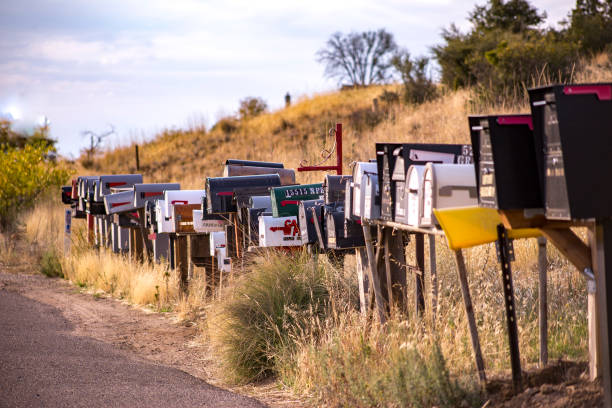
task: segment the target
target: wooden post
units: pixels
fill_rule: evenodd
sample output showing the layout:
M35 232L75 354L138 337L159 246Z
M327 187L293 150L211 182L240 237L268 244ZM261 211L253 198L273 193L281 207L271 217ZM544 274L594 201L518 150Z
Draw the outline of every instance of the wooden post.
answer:
M425 262L424 257L424 234L418 232L415 236L415 245L417 269L418 269L415 276L415 302L416 312L417 316L422 316L425 308L424 291L424 266Z
M612 279L608 279L607 272L606 258L612 265L612 219L597 220L595 228L595 246L591 249L596 252L595 275L596 283L598 314L600 339L600 365L604 395L604 407L612 407L612 391L611 370L612 344Z
M140 170L139 153L139 149L137 143L135 146L135 152L136 166L136 170L138 171Z
M369 266L366 249L364 248L358 248L356 251L356 265L358 282L360 301L360 310L363 316L366 316L370 306L371 301L370 296L370 290L369 286L370 284L367 273L367 269Z
M393 283L391 273L390 247L390 242L392 238L392 232L391 228L384 228L383 232L384 250L384 258L386 279L387 285L387 293L390 316L393 310Z
M88 244L91 246L95 245L94 244L94 216L88 213L86 214L87 222L87 232Z
M133 261L142 262L143 258L143 252L142 239L140 236L140 230L136 228L130 227L129 229L130 235L130 239L129 243L130 249L130 254Z
M143 207L138 210L138 220L140 233L142 241L142 246L145 250L146 255L145 259L149 262L151 262L153 250L151 241L148 239L148 235L145 228L145 211Z
M364 233L365 242L368 260L369 262L369 278L373 285L375 301L380 323L383 324L386 322L385 308L383 294L381 289L381 285L377 268L377 261L375 257L370 229L370 225L364 222L362 226Z
M601 345L598 327L599 323L597 305L597 294L596 275L602 270L599 266L596 235L595 230L589 229L589 242L591 250L593 268L593 272L595 276L595 280L587 279L587 297L588 295L587 310L589 339L589 379L594 380L601 377L601 355L600 351Z
M480 345L477 327L475 320L472 302L467 279L467 272L463 255L461 250L455 250L455 257L460 284L469 328L473 352L480 380L483 385L486 383L486 377L485 368Z
M180 289L182 293L186 293L188 285L188 270L189 266L188 259L188 248L187 237L183 235L177 235L175 239L175 245L176 267L179 271L180 283Z
M437 267L436 263L435 240L435 235L431 234L428 235L429 241L429 260L431 281L432 311L432 321L435 323L438 307L438 286Z
M538 259L539 281L539 326L540 348L539 364L541 369L542 368L548 365L548 342L547 305L547 273L548 263L546 250L547 244L546 246L547 241L545 237L540 237L537 239L538 245Z
M405 239L406 235L402 230L397 230L391 235L391 239L389 243L391 260L391 276L392 282L393 298L399 308L405 312L407 309L407 275L406 277L407 268L405 248Z

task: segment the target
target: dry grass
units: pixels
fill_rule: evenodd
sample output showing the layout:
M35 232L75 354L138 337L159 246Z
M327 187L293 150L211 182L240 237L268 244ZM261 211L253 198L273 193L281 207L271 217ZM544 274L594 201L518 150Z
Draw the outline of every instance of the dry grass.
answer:
M452 254L442 240L438 240L439 307L434 325L432 317L429 272L426 279L427 311L425 318L419 320L412 311L393 319L384 327L368 327L346 297L349 291L335 288L326 280L330 311L307 322L310 327L301 327L301 335L291 332L288 350L275 348L280 365L272 370L286 384L319 404L357 406L423 404L443 404L435 399L427 400L429 394L447 395L447 400L470 404L478 399L478 391L473 386L475 372L468 330ZM381 86L304 98L290 107L239 123L234 131L196 129L163 131L154 141L140 145L141 161L146 181L179 181L183 188L202 188L205 176L219 176L225 158L283 161L288 168L296 168L303 158L316 163L321 145L331 143L326 131L337 121L344 124L344 163L365 159L374 158L374 143L382 141L460 143L469 143L467 115L495 112L502 113L528 112L529 108L523 95L503 104L489 105L478 99L473 91L443 92L440 98L415 107L401 104L382 106L378 112L372 112L372 99L384 92ZM73 246L81 249L63 260L64 272L74 283L96 288L138 304L154 304L160 309L174 307L181 318L211 322L205 332L218 343L223 336L220 314L211 321L204 311L228 310L223 302L236 299L237 290L249 277L229 280L222 297L212 302L206 294L204 281L195 274L188 297L178 297L176 277L164 266L139 265L121 256L82 248L77 227ZM584 280L554 248L549 247L549 358L587 359L586 289ZM493 245L486 245L465 251L469 282L486 366L493 373L509 372L509 362L500 272ZM533 239L515 242L516 261L513 265L522 363L528 368L538 362L537 287L537 247ZM26 220L26 236L35 246L62 248L63 209L57 206L39 206ZM612 64L608 55L602 55L581 64L575 75L576 82L612 81ZM92 172L133 172L133 145L105 153ZM298 174L298 182L319 182L323 176L319 173ZM354 279L352 268L343 271L325 267L326 273ZM414 246L413 242L407 247L408 264L414 265ZM414 395L421 398L412 402L407 394L412 387L422 387ZM435 389L428 387L423 378L438 382ZM414 293L414 279L409 279L408 293ZM410 380L398 382L397 377L400 373ZM441 350L442 361L433 350ZM418 371L419 364L426 367L426 371Z

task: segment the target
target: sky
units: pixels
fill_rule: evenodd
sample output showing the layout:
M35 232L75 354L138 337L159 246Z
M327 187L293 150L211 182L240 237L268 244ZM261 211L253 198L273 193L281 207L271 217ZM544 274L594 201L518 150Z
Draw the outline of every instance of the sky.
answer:
M430 55L430 47L441 43L441 30L453 23L465 31L469 28L468 13L480 2L449 0L248 0L205 1L193 0L0 0L0 116L13 117L16 129L27 129L47 119L61 155L76 156L89 143L83 132L105 133L112 127L116 132L104 141L107 148L150 138L163 129L213 125L219 118L236 112L240 100L248 96L262 97L273 110L282 107L287 91L293 98L336 89L337 80L324 78L324 66L316 61L315 55L332 33L384 29L394 34L396 42L415 56ZM531 0L533 5L547 13L547 26L564 19L575 4L574 0Z

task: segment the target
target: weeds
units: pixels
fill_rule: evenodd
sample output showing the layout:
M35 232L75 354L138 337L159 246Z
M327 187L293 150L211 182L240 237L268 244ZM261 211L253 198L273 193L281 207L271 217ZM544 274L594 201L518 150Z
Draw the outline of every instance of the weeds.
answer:
M59 277L63 278L64 276L60 259L56 251L52 249L49 249L44 252L40 261L40 272L48 277L54 278L55 277Z

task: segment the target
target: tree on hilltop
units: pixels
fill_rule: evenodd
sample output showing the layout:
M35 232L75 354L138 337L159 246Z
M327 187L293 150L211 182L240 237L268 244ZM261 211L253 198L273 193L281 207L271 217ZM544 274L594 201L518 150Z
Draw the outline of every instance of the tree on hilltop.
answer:
M332 34L325 46L317 52L317 61L325 64L325 76L332 78L337 78L339 83L348 82L348 85L365 86L372 84L388 82L391 78L390 71L392 67L391 59L397 48L393 35L384 29L380 29L376 31L354 32L345 35L339 32Z

